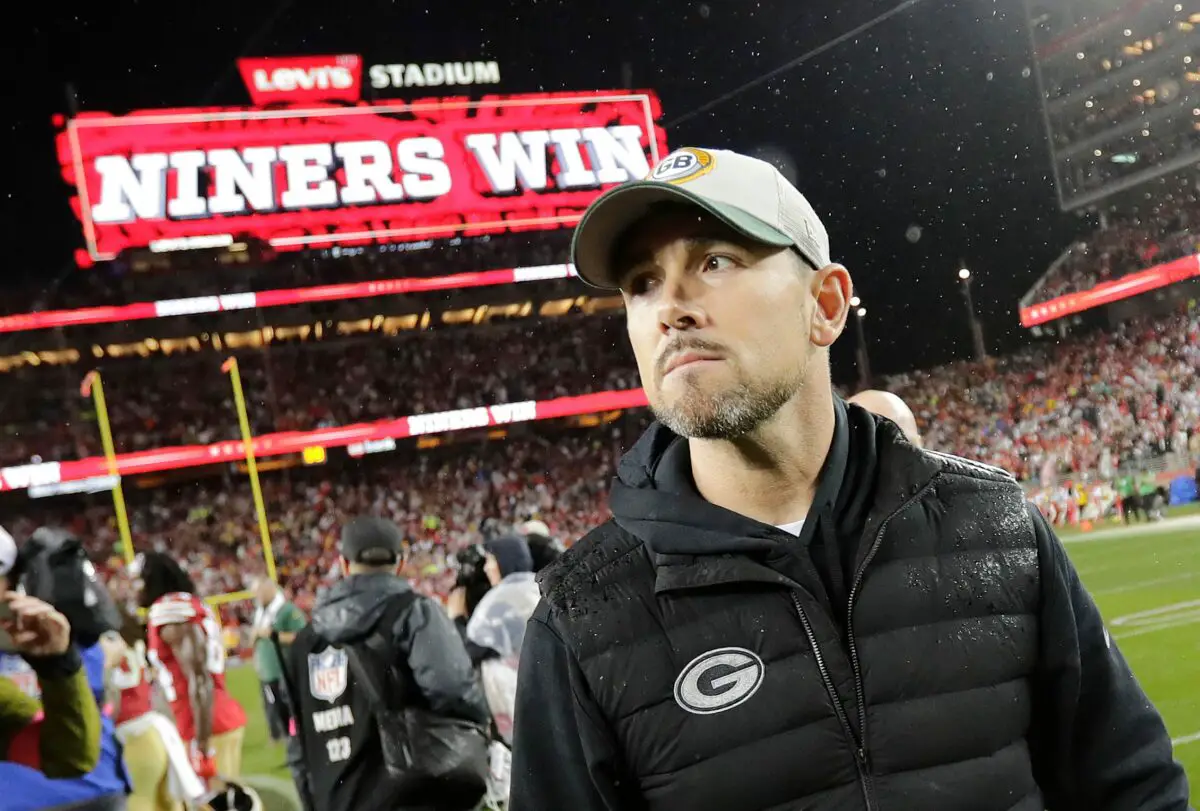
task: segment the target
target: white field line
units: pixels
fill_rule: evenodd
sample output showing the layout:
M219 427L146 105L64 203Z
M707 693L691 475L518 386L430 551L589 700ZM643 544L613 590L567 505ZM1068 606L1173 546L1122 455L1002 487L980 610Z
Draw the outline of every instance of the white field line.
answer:
M1200 732L1196 732L1191 734L1178 737L1172 740L1172 746L1179 747L1188 744L1200 741Z
M1122 593L1148 587L1188 580L1200 575L1200 572L1187 572L1170 576L1130 582L1122 585L1091 592L1093 596L1101 596Z
M1175 603L1118 617L1107 624L1113 630L1113 637L1119 640L1190 625L1200 622L1200 599Z

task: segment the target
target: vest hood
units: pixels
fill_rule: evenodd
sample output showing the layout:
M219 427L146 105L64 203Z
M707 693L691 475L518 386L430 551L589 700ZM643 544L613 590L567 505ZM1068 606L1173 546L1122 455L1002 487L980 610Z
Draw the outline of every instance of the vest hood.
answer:
M675 434L660 423L654 422L630 451L622 457L610 496L610 504L616 523L639 538L657 555L696 555L769 553L783 543L795 543L797 539L781 530L706 501L696 489L691 472L690 448L687 439ZM879 422L870 412L834 397L835 430L813 501L798 542L809 545L821 521L831 521L837 536L856 535L861 530L875 487Z

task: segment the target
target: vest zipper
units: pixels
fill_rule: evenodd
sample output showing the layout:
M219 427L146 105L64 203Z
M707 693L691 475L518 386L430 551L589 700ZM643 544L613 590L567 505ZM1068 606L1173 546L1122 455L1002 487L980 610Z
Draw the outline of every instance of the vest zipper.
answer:
M832 703L844 733L854 748L855 763L867 811L874 811L869 787L869 777L864 747L855 735L827 668L822 654L818 645L810 622L795 592L788 591L807 638L824 685Z
M853 630L853 613L855 598L865 576L865 572L880 547L887 527L891 520L924 495L934 485L935 479L929 482L884 519L861 565L856 572L849 595L846 619L847 641L855 684L855 692L859 717L861 742L856 751L868 811L873 808L872 795L872 780L867 757L867 714L865 698L865 690L857 648Z

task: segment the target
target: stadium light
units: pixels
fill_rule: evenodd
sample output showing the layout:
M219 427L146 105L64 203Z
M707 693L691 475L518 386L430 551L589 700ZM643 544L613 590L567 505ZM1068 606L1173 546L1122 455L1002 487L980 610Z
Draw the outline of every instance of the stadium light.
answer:
M851 297L849 302L851 307L857 307L861 305L861 300L859 296L855 295Z
M866 307L859 307L856 313L859 318L865 317L867 313Z
M960 291L963 295L974 352L975 361L984 361L987 356L981 325L976 316L971 290L972 282L972 273L964 264L960 268L957 274L960 281Z

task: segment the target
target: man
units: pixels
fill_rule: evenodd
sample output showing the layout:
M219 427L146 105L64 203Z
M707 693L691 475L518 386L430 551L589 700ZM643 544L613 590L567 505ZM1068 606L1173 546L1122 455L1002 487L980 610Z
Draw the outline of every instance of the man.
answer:
M1120 496L1120 507L1123 519L1126 524L1131 523L1131 517L1141 519L1142 508L1134 477L1126 473L1117 480L1116 488Z
M271 741L278 743L287 739L291 718L282 690L280 652L281 646L285 651L294 641L296 633L308 623L303 614L285 595L276 583L268 577L262 577L256 585L256 609L253 623L255 668L260 682Z
M923 447L923 442L913 412L901 398L893 393L879 390L865 390L847 399L848 403L855 404L877 415L890 420L896 424L908 440L917 447Z
M172 708L180 735L189 746L194 769L202 780L235 780L240 776L242 745L246 723L244 710L228 691L225 684L225 653L220 624L213 610L196 595L194 584L177 562L161 552L150 552L141 554L134 563L135 573L142 581L141 604L148 609L148 658L158 672L158 682Z
M524 537L509 535L489 539L483 545L486 554L483 569L484 581L479 589L472 586L458 586L449 593L447 603L447 613L454 622L473 665L477 666L499 655L493 648L479 645L467 636L468 622L482 600L507 577L515 574L532 572L534 567L531 549Z
M513 770L512 811L876 809L1054 809L1060 811L1187 808L1187 784L1161 720L1137 684L1053 533L1004 471L912 447L895 425L832 396L828 351L845 326L852 288L848 270L830 261L827 232L805 198L767 163L729 152L688 148L671 154L644 180L601 195L581 220L572 244L576 269L591 284L621 289L641 380L657 420L621 462L609 501L615 519L590 532L540 577L543 600L530 623L522 653Z
M41 717L32 754L41 772L49 778L80 778L96 768L100 758L100 712L91 691L79 652L70 642L70 627L64 616L42 601L9 591L8 575L17 561L18 548L10 535L0 527L0 649L23 659L30 668L39 686L40 701L32 697L15 681L0 673L0 781L7 785L13 780L11 767L4 764L14 753L13 740L24 733Z
M390 775L379 732L379 710L362 679L351 677L351 655L368 667L375 651L385 652L392 666L371 674L377 683L389 685L388 710L398 703L482 725L488 722L488 707L458 634L439 604L414 592L407 581L398 576L403 564L403 536L394 523L373 517L359 517L345 526L341 536L341 567L349 576L335 584L314 608L311 624L297 634L284 668L297 719L297 733L303 747L308 787L307 806L322 811L403 811L410 808L433 809L462 807L441 804L438 797L410 797Z

